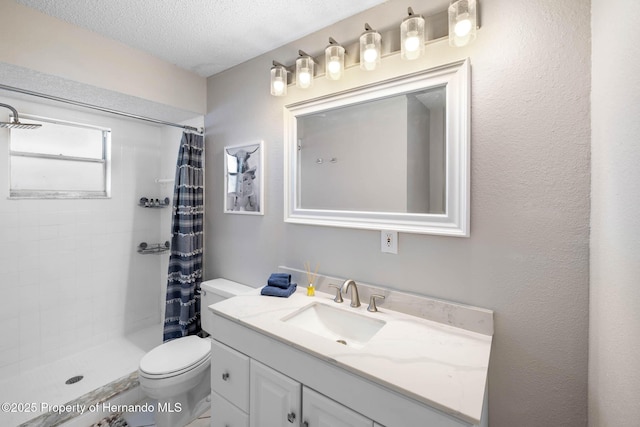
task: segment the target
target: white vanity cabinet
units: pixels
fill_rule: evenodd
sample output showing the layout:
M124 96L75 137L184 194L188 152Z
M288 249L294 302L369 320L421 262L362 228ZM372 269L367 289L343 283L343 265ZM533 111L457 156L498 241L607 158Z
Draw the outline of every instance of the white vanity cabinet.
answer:
M486 377L491 344L492 314L430 300L423 301L434 310L457 313L456 322L488 325L482 333L389 310L373 314L346 306L336 307L331 295L318 294L311 300L301 291L286 299L263 297L257 291L223 301L209 307L213 315L212 337L216 342L213 349L231 357L239 367L212 355L212 389L226 401L213 400L213 406L224 407L225 401L246 415L251 427L487 427ZM321 336L290 321L299 313L320 305L346 312L352 324L363 317L384 323L383 327L362 347L352 346ZM245 385L243 398L234 397L234 384L240 378ZM237 372L248 372L248 380ZM234 413L234 408L228 406L227 413Z
M306 387L294 380L255 360L251 360L250 369L250 427L278 427L287 426L320 427L373 427L373 421L330 399Z
M300 426L301 390L301 384L282 374L254 360L251 360L250 387L250 427L269 427Z

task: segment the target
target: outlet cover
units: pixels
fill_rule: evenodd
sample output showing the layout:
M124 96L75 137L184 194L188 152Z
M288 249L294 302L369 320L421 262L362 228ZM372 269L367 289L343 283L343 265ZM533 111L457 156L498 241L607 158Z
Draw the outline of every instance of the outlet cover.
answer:
M397 231L381 230L381 252L385 253L398 254L398 235Z

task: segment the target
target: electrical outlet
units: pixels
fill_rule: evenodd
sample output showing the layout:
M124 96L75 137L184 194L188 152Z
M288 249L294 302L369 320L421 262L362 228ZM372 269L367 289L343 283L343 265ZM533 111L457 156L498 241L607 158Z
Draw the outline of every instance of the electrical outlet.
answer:
M397 231L393 231L381 230L381 251L385 253L398 254L398 235Z

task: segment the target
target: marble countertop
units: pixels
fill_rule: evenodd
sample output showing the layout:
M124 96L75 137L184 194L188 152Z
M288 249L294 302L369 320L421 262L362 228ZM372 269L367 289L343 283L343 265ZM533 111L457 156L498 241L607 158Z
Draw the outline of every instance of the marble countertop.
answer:
M379 312L371 313L366 310L366 303L357 308L350 307L348 297L343 304L334 303L332 295L316 291L316 297L306 297L306 290L301 287L290 298L282 298L261 296L259 289L212 305L208 308L216 314L273 338L418 401L473 424L480 423L483 408L492 336L379 307ZM361 348L352 348L306 331L282 320L302 308L313 303L327 304L332 307L356 312L360 315L382 320L387 323Z

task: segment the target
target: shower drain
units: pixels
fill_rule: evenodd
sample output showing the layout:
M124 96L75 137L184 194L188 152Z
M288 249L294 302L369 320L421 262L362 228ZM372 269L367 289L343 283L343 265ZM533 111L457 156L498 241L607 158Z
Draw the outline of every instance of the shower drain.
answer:
M76 383L80 381L84 378L83 375L78 375L73 377L72 377L67 380L66 380L65 384L69 385L72 384Z

